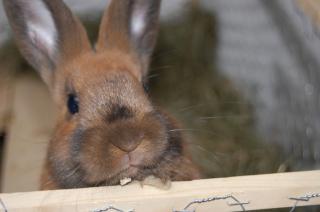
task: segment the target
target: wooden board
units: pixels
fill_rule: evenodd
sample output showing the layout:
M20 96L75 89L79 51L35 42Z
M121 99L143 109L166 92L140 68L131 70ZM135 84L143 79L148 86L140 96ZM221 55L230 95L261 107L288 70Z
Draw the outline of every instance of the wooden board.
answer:
M33 191L38 190L40 174L43 164L47 146L55 121L54 104L53 104L49 93L46 87L40 79L34 72L27 71L22 74L19 74L14 81L13 87L14 87L11 116L11 120L7 130L7 137L5 147L5 152L4 163L2 168L3 176L1 184L2 192Z
M250 203L244 205L245 210L252 210L291 207L296 203L288 197L298 197L307 194L320 194L320 171L309 171L305 172L286 173L263 175L222 178L184 182L174 182L170 190L162 190L152 187L146 186L143 188L138 184L133 184L122 187L118 186L79 189L71 190L45 191L26 193L4 194L0 194L0 197L8 211L12 212L19 211L29 212L34 211L43 211L47 212L54 211L99 211L95 209L104 209L111 205L124 211L128 211L132 209L137 212L162 212L180 211L190 202L196 199L215 197L222 197L228 195L233 195L238 201ZM194 204L190 209L195 209L202 212L221 211L243 211L239 205L227 205L237 203L234 199L219 200L200 204ZM300 201L297 206L310 205L320 205L320 196L317 198L312 198L308 201ZM1 212L6 210L0 209Z
M0 68L0 132L4 132L8 124L12 106L13 80L15 73L15 71L9 68L12 68L7 65L8 64L3 64L0 62L1 67Z
M16 72L16 70L13 59L9 58L1 52L2 50L0 45L0 136L4 133L5 133L7 129L10 124L10 118L12 113L12 107L14 88L14 80ZM2 166L4 155L4 140L0 141L0 192L1 190Z

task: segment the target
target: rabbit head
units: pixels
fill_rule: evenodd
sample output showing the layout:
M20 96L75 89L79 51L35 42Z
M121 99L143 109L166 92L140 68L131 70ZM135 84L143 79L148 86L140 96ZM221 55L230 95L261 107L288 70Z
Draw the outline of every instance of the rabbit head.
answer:
M185 151L185 143L179 133L171 134L170 130L177 127L172 119L153 105L144 89L150 58L156 42L160 0L112 0L104 13L100 28L98 41L93 47L90 43L84 27L68 8L62 0L4 0L5 9L18 46L22 54L40 75L48 86L59 111L57 125L49 146L47 158L43 176L42 188L70 188L103 185L111 185L118 184L120 179L126 177L141 180L150 175L154 175L162 179L181 180L195 179L199 176L197 172Z

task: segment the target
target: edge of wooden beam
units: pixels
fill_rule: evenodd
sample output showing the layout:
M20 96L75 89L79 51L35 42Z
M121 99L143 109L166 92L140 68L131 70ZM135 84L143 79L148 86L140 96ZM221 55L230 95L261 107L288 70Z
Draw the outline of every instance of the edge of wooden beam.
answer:
M190 202L197 199L203 199L217 197L226 197L231 194L238 201L242 203L249 203L243 205L246 211L264 209L291 207L295 204L294 200L289 199L289 197L300 197L309 194L320 194L320 170L318 171L313 171L271 174L222 178L199 180L188 182L173 182L170 190L163 190L148 186L141 188L140 184L131 184L123 187L119 186L104 187L50 191L42 191L23 193L0 194L0 197L8 211L92 211L96 209L102 209L111 205L125 211L132 209L138 212L151 211L158 212L181 210ZM229 211L242 211L241 205L231 198L193 205L188 209L195 208L200 211ZM320 198L310 198L309 201L299 201L297 206L316 205L320 205ZM0 207L0 211L6 211Z

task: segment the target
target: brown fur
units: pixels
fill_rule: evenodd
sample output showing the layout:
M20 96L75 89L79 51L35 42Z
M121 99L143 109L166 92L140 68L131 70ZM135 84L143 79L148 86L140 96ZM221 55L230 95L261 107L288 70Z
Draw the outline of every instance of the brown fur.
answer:
M5 0L6 10L22 53L26 58L41 74L50 87L55 101L60 111L55 132L49 146L47 159L42 178L41 189L73 188L104 185L116 185L123 177L130 177L136 180L142 180L148 176L153 175L164 180L192 180L200 177L199 172L192 162L187 151L186 143L180 133L171 131L178 127L174 120L154 106L150 101L142 86L151 53L155 43L160 0L131 0L125 1L113 0L102 21L99 40L95 50L92 49L81 24L66 7L61 0L42 0L52 14L59 34L55 56L51 58L40 56L38 44L28 38L25 33L24 20L17 18L13 15L17 12L24 14L22 0ZM139 36L133 37L130 31L129 21L137 8L147 10L145 31ZM79 100L79 112L73 115L68 110L66 106L69 94L75 95ZM15 11L18 6L20 11Z

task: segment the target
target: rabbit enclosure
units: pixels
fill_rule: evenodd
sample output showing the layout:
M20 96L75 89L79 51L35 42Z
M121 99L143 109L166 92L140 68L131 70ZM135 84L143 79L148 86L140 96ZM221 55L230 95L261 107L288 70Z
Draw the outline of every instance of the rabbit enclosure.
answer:
M6 18L1 5L0 10L0 190L0 211L174 211L178 212L205 211L245 211L255 210L278 211L320 211L320 114L319 110L320 94L320 2L316 0L243 0L239 1L225 0L163 0L159 36L149 72L149 94L153 102L177 117L183 127L176 130L188 137L193 158L203 172L206 179L184 182L172 182L171 189L157 188L148 184L142 187L136 181L130 185L50 191L37 191L48 142L55 125L56 110L47 88L37 75L21 57L12 40ZM102 11L107 1L64 0L83 20L92 41L96 39Z

